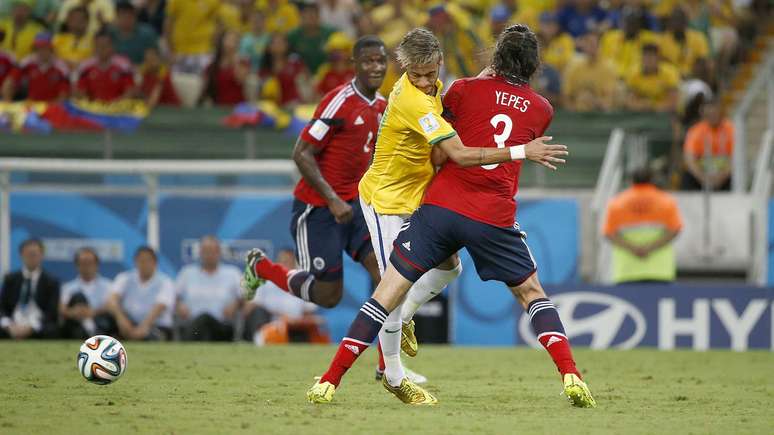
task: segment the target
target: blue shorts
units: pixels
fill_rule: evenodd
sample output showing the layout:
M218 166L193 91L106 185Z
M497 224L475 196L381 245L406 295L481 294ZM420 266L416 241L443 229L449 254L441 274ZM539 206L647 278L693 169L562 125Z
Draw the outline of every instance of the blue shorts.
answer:
M293 203L291 225L290 230L296 244L296 253L300 269L309 271L318 279L324 281L337 281L343 277L343 264L342 251L346 251L353 260L360 262L369 254L373 252L370 236L358 199L347 202L353 208L353 217L351 221L345 224L339 224L327 207L316 207L295 199Z
M536 264L525 241L526 236L516 224L512 227L498 227L476 221L450 210L437 206L424 204L409 219L409 225L400 232L393 246L393 251L390 257L391 264L408 280L415 282L427 271L437 266L462 248L466 248L473 260L479 277L484 281L491 280L500 281L511 287L519 285L536 272Z

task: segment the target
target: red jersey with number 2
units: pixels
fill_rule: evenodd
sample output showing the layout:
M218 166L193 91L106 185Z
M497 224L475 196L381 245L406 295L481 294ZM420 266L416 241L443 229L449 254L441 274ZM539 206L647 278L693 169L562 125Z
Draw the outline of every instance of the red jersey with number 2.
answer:
M378 94L371 101L357 90L353 80L334 89L325 96L317 107L313 118L301 133L301 139L313 145L318 151L315 157L323 177L343 201L349 201L358 197L358 183L367 169L371 159L381 118L387 104L385 98ZM294 195L298 200L314 206L326 206L327 202L302 178L295 188Z
M528 86L511 83L499 76L458 79L450 87L443 99L445 117L449 120L464 144L469 147L506 147L525 144L543 134L553 118L553 109L548 101ZM517 192L519 176L523 160L477 167L463 168L449 159L435 177L426 192L424 203L436 205L456 212L474 220L499 227L508 227L514 225L516 210L515 196Z

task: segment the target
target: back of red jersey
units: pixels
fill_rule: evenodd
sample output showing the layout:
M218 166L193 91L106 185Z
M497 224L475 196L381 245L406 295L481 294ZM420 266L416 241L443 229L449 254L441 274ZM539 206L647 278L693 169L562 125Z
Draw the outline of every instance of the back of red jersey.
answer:
M549 102L526 85L513 84L498 76L462 79L453 82L443 101L446 116L465 145L469 147L505 147L525 144L542 135L552 121L553 109ZM477 221L501 227L513 225L516 211L515 196L517 192L522 161L463 168L449 159L436 176L427 190L424 202L452 210Z

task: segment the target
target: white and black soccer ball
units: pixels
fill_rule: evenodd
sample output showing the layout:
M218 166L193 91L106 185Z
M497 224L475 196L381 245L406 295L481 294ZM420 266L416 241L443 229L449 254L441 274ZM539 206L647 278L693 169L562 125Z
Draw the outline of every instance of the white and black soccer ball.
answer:
M88 339L81 345L77 360L77 366L82 376L90 382L102 385L109 384L119 379L125 371L127 366L127 357L126 352L122 344L115 338L105 335L97 335Z

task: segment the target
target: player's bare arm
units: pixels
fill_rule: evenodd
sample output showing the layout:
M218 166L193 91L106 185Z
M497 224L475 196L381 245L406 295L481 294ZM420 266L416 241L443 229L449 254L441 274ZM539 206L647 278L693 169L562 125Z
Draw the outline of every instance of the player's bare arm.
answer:
M437 143L441 150L460 166L467 167L501 163L516 160L528 159L553 170L557 169L555 165L565 163L563 157L569 154L565 145L557 144L546 144L553 138L549 136L542 136L531 141L527 144L501 148L494 148L466 147L456 135Z
M340 198L322 175L318 164L315 158L315 154L319 152L313 145L299 138L295 145L292 155L294 161L300 173L310 186L325 199L331 212L334 216L337 223L345 223L351 221L353 213L352 207Z

